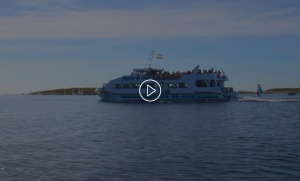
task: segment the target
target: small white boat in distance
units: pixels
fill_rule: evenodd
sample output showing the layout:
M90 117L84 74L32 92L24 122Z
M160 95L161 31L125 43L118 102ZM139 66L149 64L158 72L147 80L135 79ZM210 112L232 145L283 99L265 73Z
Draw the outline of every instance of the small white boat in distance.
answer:
M183 72L179 71L171 73L163 69L145 68L134 69L132 73L112 80L107 83L103 84L103 86L96 89L97 94L101 97L102 101L121 102L141 102L145 101L140 96L139 89L142 82L149 79L154 80L160 84L161 90L161 94L155 102L198 102L221 101L228 101L237 98L236 92L230 87L225 87L225 83L228 79L224 72L212 69L206 70L201 70L198 65L191 71L187 71ZM154 84L150 86L155 89L159 86ZM145 86L141 86L141 89L145 88Z

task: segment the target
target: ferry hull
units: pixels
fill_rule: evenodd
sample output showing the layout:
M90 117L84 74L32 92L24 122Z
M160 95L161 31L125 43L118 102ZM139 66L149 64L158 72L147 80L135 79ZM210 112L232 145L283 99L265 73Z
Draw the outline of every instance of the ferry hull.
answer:
M229 101L235 97L225 97L221 94L215 93L198 93L196 94L161 94L161 96L154 102L225 102ZM141 98L139 94L130 94L132 93L126 94L121 94L107 93L103 93L99 95L102 101L113 102L146 102Z

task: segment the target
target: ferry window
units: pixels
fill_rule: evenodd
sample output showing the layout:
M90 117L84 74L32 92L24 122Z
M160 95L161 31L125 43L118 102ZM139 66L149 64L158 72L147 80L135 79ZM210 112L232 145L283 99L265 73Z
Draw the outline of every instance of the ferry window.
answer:
M205 81L203 80L197 80L195 83L197 87L207 87L207 85Z
M129 84L125 84L124 83L123 88L126 89L130 88L130 85Z
M154 83L144 83L141 88L142 89L146 89L148 84L150 86L152 87L156 87L156 84Z
M154 83L148 83L146 84L152 87L156 87L156 84Z
M226 93L232 93L233 92L233 88L228 87L224 87L226 88L223 88L223 91Z
M140 71L139 74L142 75L148 75L148 72L142 71Z
M137 89L139 88L139 84L135 83L133 83L132 85L131 83L131 88L136 89Z
M187 88L187 84L185 83L177 83L177 87L180 88Z
M216 81L212 80L210 82L210 87L215 87L215 82Z
M164 83L162 82L160 83L159 83L162 89L164 87Z
M168 87L171 88L176 88L176 84L174 83L168 83Z
M114 85L115 89L121 89L122 87L122 85L120 84L116 84Z

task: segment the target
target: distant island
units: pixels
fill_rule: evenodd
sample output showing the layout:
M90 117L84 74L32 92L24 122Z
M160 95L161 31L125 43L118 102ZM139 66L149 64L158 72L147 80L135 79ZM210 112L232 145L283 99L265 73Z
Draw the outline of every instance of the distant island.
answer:
M282 93L296 93L294 94L300 93L300 88L272 88L274 89L269 89L262 92L266 94ZM254 91L236 91L240 94L256 94L256 92Z
M78 87L74 87L72 88L62 88L58 89L46 90L28 93L30 95L96 95L96 91L95 93L96 87L84 87L82 88ZM267 94L280 93L296 93L294 94L300 93L300 88L272 88L274 89L269 89L264 91L263 93ZM256 92L254 91L237 91L239 95L240 94L256 94Z
M58 89L46 90L34 92L27 93L30 95L96 95L96 91L95 93L96 87L84 87L82 88L74 87L72 88L67 88L63 89L63 88Z

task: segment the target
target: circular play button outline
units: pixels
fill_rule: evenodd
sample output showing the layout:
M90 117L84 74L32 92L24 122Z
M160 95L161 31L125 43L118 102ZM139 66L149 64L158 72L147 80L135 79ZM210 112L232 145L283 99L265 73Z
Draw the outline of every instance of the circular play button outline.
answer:
M155 101L160 97L161 93L161 88L160 84L156 81L152 79L148 79L144 81L140 84L139 89L139 94L142 99L147 102L154 102ZM151 82L149 81L154 82L159 86L159 94L156 98L152 100L148 100L142 96L141 92L141 88L144 83L149 82ZM151 85L150 87L152 88ZM152 93L149 95L150 96ZM148 87L147 88L148 90Z

